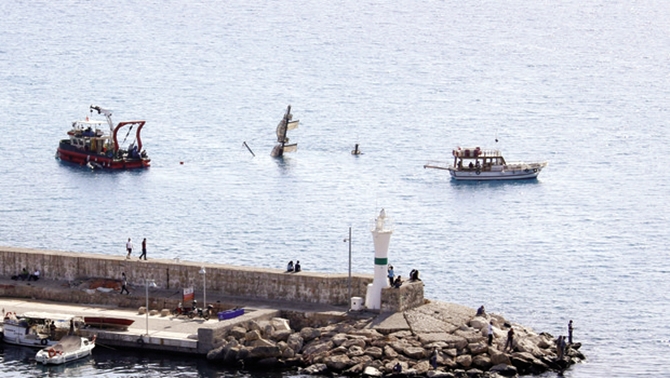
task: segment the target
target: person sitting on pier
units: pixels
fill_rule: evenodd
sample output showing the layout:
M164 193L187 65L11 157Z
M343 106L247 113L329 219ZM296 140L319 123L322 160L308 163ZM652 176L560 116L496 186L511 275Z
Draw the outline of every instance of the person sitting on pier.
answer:
M26 268L24 267L22 271L19 275L19 277L20 279L25 281L26 280L29 278L29 274Z
M294 270L294 265L292 260L288 263L287 268L287 272L293 272Z
M393 284L393 287L396 288L400 288L402 285L402 280L400 275L398 276L397 276Z
M411 269L413 270L410 273L410 281L412 282L417 281L421 281L419 277L419 271L415 269Z
M299 260L298 260L295 265L295 272L300 272L301 270L301 266Z
M40 272L39 269L36 268L32 275L31 274L28 278L28 281L35 280L33 281L37 281L38 280L40 276Z

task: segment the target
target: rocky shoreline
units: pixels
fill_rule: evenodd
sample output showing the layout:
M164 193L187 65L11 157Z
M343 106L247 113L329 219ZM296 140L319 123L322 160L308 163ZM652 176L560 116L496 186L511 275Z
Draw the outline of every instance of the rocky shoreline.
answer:
M230 367L259 368L295 368L300 374L323 375L377 376L391 375L404 376L459 377L511 376L541 373L547 371L562 371L585 358L579 350L581 343L567 344L561 358L557 346L557 338L547 333L537 333L530 329L510 322L496 314L477 314L475 310L452 304L431 302L419 307L392 315L356 319L355 315L331 324L307 325L299 319L277 318L266 321L253 321L230 328L207 355L208 360ZM513 346L505 350L509 327L514 327ZM493 325L492 345L488 345L488 323Z

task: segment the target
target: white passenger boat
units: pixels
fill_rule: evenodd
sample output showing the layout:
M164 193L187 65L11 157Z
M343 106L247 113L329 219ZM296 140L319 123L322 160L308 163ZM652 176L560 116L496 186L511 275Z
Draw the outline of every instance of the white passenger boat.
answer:
M62 336L66 334L76 321L74 316L68 315L37 312L28 312L18 315L12 312L7 312L4 317L3 324L3 341L10 344L32 347L40 347L55 345L58 339Z
M436 162L430 162L423 167L428 168L448 170L452 178L456 180L503 180L532 179L537 178L543 168L547 166L548 162L506 162L500 151L492 149L484 150L479 147L469 148L464 148L458 147L451 152L454 158L453 164Z
M92 351L95 346L95 335L92 340L77 336L64 336L57 344L45 348L38 351L35 357L35 361L45 364L61 364L79 359L91 355Z

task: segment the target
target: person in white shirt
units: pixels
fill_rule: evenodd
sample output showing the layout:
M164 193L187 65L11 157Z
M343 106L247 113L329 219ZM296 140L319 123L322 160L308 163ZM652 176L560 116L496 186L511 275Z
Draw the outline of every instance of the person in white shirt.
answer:
M126 244L127 253L127 257L125 258L129 259L132 252L133 246L131 240L131 238L128 238L128 242Z

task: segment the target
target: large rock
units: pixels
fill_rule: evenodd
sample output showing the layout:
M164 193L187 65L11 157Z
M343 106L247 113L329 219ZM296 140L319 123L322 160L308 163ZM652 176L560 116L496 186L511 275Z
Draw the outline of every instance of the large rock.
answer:
M459 365L465 368L469 368L472 364L472 358L471 356L466 354L467 355L462 355L458 356L455 358L455 362Z
M367 366L363 371L363 376L370 377L380 377L383 375L379 370L374 367L370 366Z
M348 339L346 334L340 333L332 337L331 340L334 344L334 345L339 346L346 342Z
M300 330L300 335L304 341L304 342L308 342L320 336L321 334L320 330L310 327L304 327L304 328Z
M420 347L407 347L403 349L402 353L406 356L413 359L420 359L428 357L428 353L424 348Z
M489 349L487 344L483 342L479 342L477 343L473 343L468 345L468 349L469 349L472 355L477 355L488 352L488 348Z
M350 347L347 353L348 356L351 357L358 357L364 355L365 352L363 348L357 345L354 345Z
M333 345L332 341L328 340L329 341L324 341L313 343L309 345L303 350L303 354L306 355L312 355L322 353L328 351L333 348L334 344Z
M340 372L354 365L351 360L347 355L336 355L332 356L329 356L324 359L324 362L329 369L335 371Z
M274 327L275 331L291 331L290 325L288 320L283 318L272 318L271 321L272 326Z
M278 346L258 346L250 349L248 358L260 360L261 359L281 356L281 352Z
M383 347L384 355L387 357L392 359L397 357L398 356L398 352L396 352L396 350L389 345L387 345Z
M494 348L489 348L488 351L491 361L492 364L495 365L503 364L510 365L511 361L508 355Z
M233 337L237 340L242 340L245 336L247 332L248 331L244 328L240 326L236 326L229 330L228 335Z
M324 375L328 373L328 367L323 363L318 363L310 366L304 369L300 370L301 373L311 375Z
M481 331L483 329L487 330L488 328L488 323L489 323L486 318L481 316L477 316L470 320L469 324L471 327Z
M423 345L427 345L434 342L443 342L447 344L447 348L464 349L468 344L468 340L464 337L447 333L440 333L424 334L426 333L418 335L420 341Z
M288 346L293 349L295 353L299 353L303 347L304 343L304 341L300 335L296 333L294 333L289 336L286 342L287 342Z
M500 375L504 376L513 377L517 375L518 373L517 369L513 366L505 364L497 364L499 365L495 365L489 369L490 372L499 374Z
M417 374L422 375L432 369L431 365L430 364L427 360L422 360L415 364L413 367Z
M370 356L375 359L381 359L383 355L383 352L381 348L377 347L371 347L365 350L365 354Z
M473 357L472 362L472 366L484 370L488 370L492 365L490 358L486 355L485 354L481 354Z
M261 339L261 332L258 330L251 330L245 334L245 339L246 343L249 343L256 340Z
M288 339L292 333L292 331L290 330L277 330L272 334L272 338L276 341L284 341L288 340Z
M346 341L341 345L345 347L345 348L349 348L353 346L357 346L361 348L365 348L366 344L365 340L360 338L356 338L354 339L350 339Z

